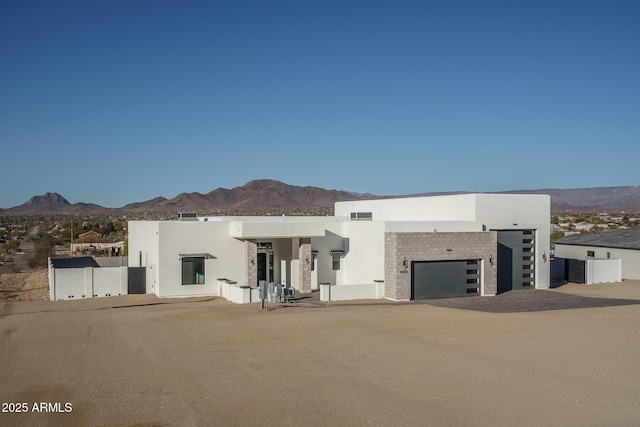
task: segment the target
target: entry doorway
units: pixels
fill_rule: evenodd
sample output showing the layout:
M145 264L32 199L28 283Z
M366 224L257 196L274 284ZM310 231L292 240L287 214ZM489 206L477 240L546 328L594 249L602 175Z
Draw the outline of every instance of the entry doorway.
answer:
M511 290L530 289L535 288L535 255L536 251L535 230L497 230L497 239L498 243L497 258L498 265L497 270L497 293L503 293Z
M267 254L265 253L258 253L257 256L257 279L258 283L261 281L267 281Z
M263 281L270 282L274 282L274 270L273 266L274 262L274 251L270 251L266 252L257 252L257 282Z

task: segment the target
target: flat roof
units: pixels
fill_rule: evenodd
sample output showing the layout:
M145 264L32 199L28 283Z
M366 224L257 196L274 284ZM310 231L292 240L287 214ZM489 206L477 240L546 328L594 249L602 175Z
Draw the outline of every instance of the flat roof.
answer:
M640 227L635 227L630 229L619 230L590 234L574 234L560 239L554 242L558 244L583 246L606 247L624 249L631 249L640 250Z
M70 258L51 258L51 264L53 268L73 268L100 267L93 257L74 257Z

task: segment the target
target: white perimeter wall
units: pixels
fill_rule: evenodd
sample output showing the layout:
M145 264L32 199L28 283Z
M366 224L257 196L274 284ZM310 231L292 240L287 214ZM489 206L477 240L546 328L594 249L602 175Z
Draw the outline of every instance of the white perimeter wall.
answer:
M123 295L127 294L128 290L127 284L128 276L128 272L127 267L110 267L98 268L88 267L86 268L50 268L49 275L50 299L53 301L57 300L76 299L110 296Z
M595 258L607 258L607 253L609 253L609 257L613 259L616 258L621 260L621 270L622 280L640 280L640 251L631 249L623 249L596 247L588 246L555 244L555 256L559 258L564 258L586 260L587 251L595 251Z
M622 281L621 270L621 259L587 259L585 267L586 279L586 284L609 283L613 283Z

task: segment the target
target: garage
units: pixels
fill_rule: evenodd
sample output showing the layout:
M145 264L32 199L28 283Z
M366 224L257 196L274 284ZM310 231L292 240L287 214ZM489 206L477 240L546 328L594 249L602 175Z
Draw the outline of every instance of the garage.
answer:
M480 261L476 259L470 260L434 261L420 261L412 262L411 269L411 299L420 299L441 298L458 297L480 295Z

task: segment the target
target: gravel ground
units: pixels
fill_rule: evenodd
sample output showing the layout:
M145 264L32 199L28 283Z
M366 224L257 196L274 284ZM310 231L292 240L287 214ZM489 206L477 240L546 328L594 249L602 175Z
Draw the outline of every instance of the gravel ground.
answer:
M147 294L73 301L0 302L0 401L7 410L10 403L26 403L27 413L0 413L1 426L81 425L92 426L178 426L243 425L326 426L344 425L405 426L517 426L636 426L640 424L640 362L639 304L529 312L496 313L420 304L397 304L390 302L332 303L331 307L304 305L278 307L266 313L256 305L235 305L218 298L160 299ZM640 300L640 282L618 284L563 287L553 292L612 298ZM42 401L51 412L36 412Z
M0 301L45 301L49 300L48 287L47 269L40 269L27 272L15 273L8 273L0 274Z

